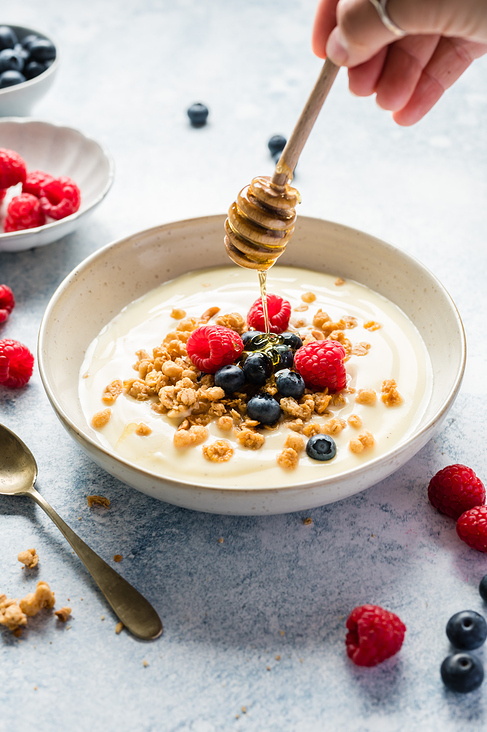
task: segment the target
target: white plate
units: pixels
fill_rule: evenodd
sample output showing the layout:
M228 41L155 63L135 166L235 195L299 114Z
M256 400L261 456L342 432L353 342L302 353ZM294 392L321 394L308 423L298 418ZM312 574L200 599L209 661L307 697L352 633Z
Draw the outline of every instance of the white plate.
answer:
M101 145L78 130L73 128L33 119L15 118L2 118L0 122L0 147L16 151L25 160L28 171L39 169L56 177L67 176L73 179L81 190L81 205L77 212L63 219L48 223L41 227L8 233L0 233L0 252L15 252L49 244L74 231L85 217L91 213L107 194L113 182L114 174L114 164L110 153ZM2 206L0 220L2 222L11 193L9 192Z
M354 469L322 480L275 488L246 488L195 486L188 482L157 476L130 463L99 444L82 412L78 395L80 369L88 346L106 324L127 305L161 283L191 270L230 264L222 242L224 216L213 216L156 227L115 242L96 252L83 262L67 277L54 294L44 315L39 334L38 361L42 380L48 396L62 423L92 459L117 478L139 490L164 501L189 508L214 513L247 515L288 512L307 509L346 498L378 482L402 466L437 432L458 392L465 366L465 340L461 320L451 298L437 279L414 258L373 236L341 225L317 219L300 217L293 238L279 263L326 272L359 282L386 297L403 310L419 331L426 345L433 369L433 390L421 423L415 433L382 455Z

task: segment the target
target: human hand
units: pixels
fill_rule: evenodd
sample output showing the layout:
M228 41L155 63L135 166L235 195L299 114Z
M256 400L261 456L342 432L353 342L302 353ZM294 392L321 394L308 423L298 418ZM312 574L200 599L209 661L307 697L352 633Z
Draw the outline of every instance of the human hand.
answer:
M487 53L487 3L483 0L388 0L387 14L407 35L399 38L386 28L370 0L319 0L313 30L312 45L314 53L323 59L328 55L335 63L349 67L349 91L359 96L368 96L376 93L376 100L380 107L392 111L394 120L401 125L412 125L423 117L475 59Z

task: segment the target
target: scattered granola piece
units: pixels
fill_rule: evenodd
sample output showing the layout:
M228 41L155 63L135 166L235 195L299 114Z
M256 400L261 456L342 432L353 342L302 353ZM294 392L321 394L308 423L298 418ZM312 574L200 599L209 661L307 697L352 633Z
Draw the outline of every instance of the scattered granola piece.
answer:
M377 400L377 395L374 389L369 388L367 389L359 389L357 394L355 398L355 402L359 404L366 405L370 406L375 404Z
M393 407L398 405L402 403L403 399L399 393L397 389L397 385L394 379L384 380L382 386L382 393L381 398L384 404L388 407Z
M220 439L209 445L203 447L203 456L210 461L217 462L225 462L231 459L233 455L233 449L229 442L223 439Z
M371 346L369 343L365 342L361 342L359 343L354 345L352 348L351 354L357 356L363 356L367 355L368 351L369 351Z
M18 555L18 561L24 564L26 568L31 569L37 566L39 561L39 557L36 552L35 547L21 552Z
M208 323L209 320L220 311L220 307L216 306L211 306L213 307L208 308L202 315L200 319L204 324Z
M186 311L180 308L173 308L170 315L172 319L180 320L186 317Z
M53 609L55 602L55 597L49 586L46 582L38 581L35 593L29 593L19 601L19 608L26 616L31 617L35 616L41 609Z
M357 454L363 451L364 449L373 447L375 443L375 439L372 434L368 431L364 429L364 432L360 433L357 438L353 438L349 443L349 448L352 452Z
M299 460L299 456L296 450L290 447L286 447L282 452L277 455L277 462L280 467L286 469L294 470L298 466Z
M149 666L149 662L148 664L147 660L144 659L143 661L143 665L144 667L148 667Z
M151 434L152 433L152 429L147 425L142 422L137 425L137 426L134 433L140 436L147 436Z
M110 384L106 386L104 391L102 395L102 401L106 404L114 404L119 395L121 394L123 389L123 385L121 380L113 380Z
M298 433L292 432L287 435L284 445L285 448L291 448L298 453L304 450L305 444L304 439Z
M218 540L218 543L222 544L224 542L224 538L222 537L221 536Z
M316 299L316 295L312 292L307 292L303 294L302 293L301 299L306 303L311 303L315 301Z
M364 449L364 446L361 441L357 438L352 438L349 443L349 448L352 453L357 454L361 453Z
M233 427L234 423L232 417L228 415L224 415L217 420L217 426L221 429L225 431L231 431Z
M326 422L323 426L323 430L324 434L331 435L331 436L339 434L346 426L346 421L340 418L332 418Z
M339 277L335 280L335 286L341 286L345 284L345 280L343 278Z
M376 321L371 320L366 322L365 322L363 326L364 328L370 331L374 331L379 329L381 328L381 324L376 322Z
M308 304L304 303L301 304L293 308L293 311L296 312L303 312L308 310L309 306Z
M0 594L0 625L7 627L10 631L14 632L27 624L27 616L21 609L17 603L17 599L7 599L6 594Z
M95 505L97 506L101 506L106 508L110 508L110 500L104 496L96 495L88 495L87 498L88 507L90 508Z
M238 313L235 312L219 316L215 321L215 324L229 328L234 331L241 335L245 331L247 326L244 317Z
M54 613L61 622L66 622L70 616L72 611L70 607L65 606L58 610L54 612L56 613Z
M237 441L244 447L254 450L260 449L264 445L265 441L265 437L260 433L250 429L243 429L238 432L237 437Z
M315 422L311 422L313 423L307 423L303 428L303 434L308 438L313 436L321 432L323 430L322 429L321 425Z
M352 414L348 417L347 421L350 426L354 428L359 428L362 426L362 422L361 418L357 415L356 414Z
M111 410L108 408L98 412L93 415L92 420L92 425L95 429L99 429L103 428L107 424L110 419L111 415Z
M187 429L179 429L174 433L173 442L174 446L178 448L186 448L200 444L208 438L209 434L208 429L201 425L194 425Z
M313 521L311 517L306 517L308 518L303 519L303 524L305 525L309 525L313 524Z
M121 562L123 558L123 556L119 554L115 554L113 558L116 563Z
M123 630L124 626L122 622L118 622L115 627L115 633L118 634Z

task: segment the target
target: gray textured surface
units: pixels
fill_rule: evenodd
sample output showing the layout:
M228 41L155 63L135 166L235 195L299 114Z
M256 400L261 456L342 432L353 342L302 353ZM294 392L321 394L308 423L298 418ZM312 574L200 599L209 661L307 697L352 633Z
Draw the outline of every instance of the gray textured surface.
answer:
M61 606L69 600L74 613L70 629L40 614L19 641L4 631L0 639L0 729L64 730L321 731L482 730L486 724L485 687L464 697L444 691L438 667L449 649L443 627L452 613L468 608L486 611L475 587L487 569L486 558L460 543L452 521L436 513L427 503L426 488L430 475L451 462L465 462L487 479L484 435L486 352L485 338L487 62L480 59L420 125L401 130L370 100L352 98L342 71L298 166L296 184L304 197L300 213L339 221L384 238L420 258L445 283L464 319L469 349L467 372L460 395L438 438L397 474L350 500L302 514L250 519L197 514L154 501L117 482L90 462L64 432L48 403L36 371L27 389L17 392L0 390L0 418L29 444L39 462L39 490L94 549L109 561L118 552L125 558L116 567L150 599L163 619L166 634L151 645L138 642L124 632L115 635L115 618L58 531L36 507L22 499L2 498L0 510L0 590L18 598L33 588L37 577L49 581ZM0 280L14 289L18 305L0 335L20 340L34 349L40 320L54 288L80 260L107 242L159 223L225 211L239 189L256 174L272 172L266 144L272 133L289 133L321 67L309 48L314 1L278 2L108 0L97 4L71 0L25 0L5 21L39 28L57 37L64 57L55 85L34 112L38 118L74 125L108 146L117 161L116 181L106 201L77 233L46 248L0 257ZM409 628L401 654L372 670L353 667L344 653L344 621L354 606L368 601L396 611ZM196 131L189 126L185 109L198 99L210 106L210 124ZM21 570L16 553L35 545L42 560L37 574ZM89 511L85 497L95 491L111 498L111 511Z

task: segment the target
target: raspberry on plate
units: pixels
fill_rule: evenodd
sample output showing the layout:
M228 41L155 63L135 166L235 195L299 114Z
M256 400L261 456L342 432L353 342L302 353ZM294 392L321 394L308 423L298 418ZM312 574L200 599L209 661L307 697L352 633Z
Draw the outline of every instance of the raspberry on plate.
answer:
M346 626L348 631L345 642L348 657L357 665L370 667L379 664L397 653L401 648L406 630L406 626L402 622L397 615L378 606L366 604L355 608L347 619Z
M486 492L483 484L471 468L461 464L455 464L446 467L436 473L431 480L428 487L428 497L431 504L439 511L457 520L465 511L477 506L484 505L486 498Z
M204 373L214 373L224 366L234 362L240 356L244 346L240 336L234 331L223 326L207 325L198 328L192 332L187 342L187 352L194 365Z
M75 182L68 177L64 176L50 181L42 186L41 195L39 199L42 208L45 214L56 220L64 218L74 213L79 210L81 199L81 194L79 189Z
M15 305L15 301L13 293L11 289L6 285L0 285L0 323L5 322L8 318Z
M34 196L27 193L21 193L23 194L13 197L8 206L4 224L4 232L12 232L21 230L35 228L44 225L45 221L45 215L41 208L39 200Z
M22 187L22 192L31 194L39 198L42 194L42 188L55 179L54 177L44 171L38 170L27 172L27 175Z
M327 388L331 391L337 391L346 387L346 372L344 359L346 354L345 349L338 341L328 340L313 341L303 346L296 351L294 359L294 368L302 375L307 387L322 390Z
M0 149L0 189L6 189L19 183L24 183L26 176L26 165L20 155L14 151L6 149Z
M26 385L30 378L33 371L34 357L27 347L17 341L10 339L4 339L0 341L0 385L12 388L20 388Z
M270 293L267 296L267 306L271 333L279 333L285 332L288 326L291 313L291 304L278 295ZM253 304L250 309L247 316L247 323L250 328L254 328L258 331L265 331L265 322L262 302L262 298L259 297Z
M472 508L464 512L460 517L457 522L456 528L458 536L470 547L483 552L487 552L487 506L483 505Z

